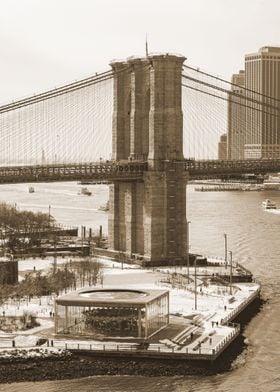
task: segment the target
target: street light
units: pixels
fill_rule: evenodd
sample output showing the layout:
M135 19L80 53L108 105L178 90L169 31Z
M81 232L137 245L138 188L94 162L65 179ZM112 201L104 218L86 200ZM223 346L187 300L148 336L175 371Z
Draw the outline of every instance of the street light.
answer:
M227 234L224 234L224 252L225 258L224 256L225 260L225 267L227 270Z
M49 226L50 228L51 222L51 205L49 205L48 219Z
M232 251L229 251L230 257L230 295L232 295Z
M187 244L186 242L187 248L187 268L188 282L189 284L189 247L190 249L189 242L189 224L192 222L188 221L187 222Z

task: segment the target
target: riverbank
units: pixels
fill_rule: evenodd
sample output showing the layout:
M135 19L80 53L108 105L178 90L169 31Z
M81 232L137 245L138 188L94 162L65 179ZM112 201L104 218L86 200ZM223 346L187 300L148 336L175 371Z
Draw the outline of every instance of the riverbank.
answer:
M119 354L117 341L114 353L112 342L100 344L106 348L97 348L95 343L91 349L91 343L85 340L71 341L69 335L56 340L52 328L41 332L41 336L51 341L53 347L49 347L46 343L44 349L61 349L66 348L72 352L72 357L58 356L48 357L44 355L33 358L24 358L20 355L14 355L12 360L0 355L0 382L5 383L29 381L38 381L77 378L100 375L126 375L155 377L160 376L191 375L208 375L230 370L231 364L242 351L244 347L243 337L239 335L239 327L236 334L232 335L235 327L227 323L235 320L239 314L252 312L252 316L259 310L254 299L259 297L259 285L254 282L234 283L231 287L225 279L216 282L217 276L227 277L224 260L210 259L208 263L196 267L197 289L196 295L194 291L194 282L192 278L186 282L182 279L186 276L186 267L166 267L153 270L149 270L126 264L121 265L110 260L103 260L104 276L106 287L115 287L120 284L138 289L164 287L170 291L170 321L172 325L180 319L183 324L185 340L181 342L177 341L181 333L171 330L158 338L154 337L151 346L146 352L141 352L141 358L138 350L126 343L128 347ZM233 277L240 278L244 272L239 265L234 268ZM196 330L194 341L187 339L192 330ZM46 304L39 301L36 306L45 309ZM190 266L190 277L194 276L194 266ZM6 311L11 313L14 309L10 303ZM197 309L194 309L194 300L197 296ZM15 348L20 348L15 343ZM195 348L199 343L199 349ZM16 312L22 310L17 308ZM80 347L86 345L90 347Z
M109 375L122 375L160 376L190 375L201 374L214 374L208 369L179 361L174 361L167 363L159 361L146 361L134 359L130 361L122 359L114 359L108 358L104 359L74 356L70 358L64 359L42 359L19 361L12 363L4 363L0 364L0 383L8 383L33 381L56 380L79 378L92 376Z
M14 356L11 358L2 358L0 361L0 384L23 382L27 382L74 379L93 376L136 376L155 377L188 376L195 375L208 376L229 371L236 366L236 362L242 359L246 353L247 344L244 342L245 338L240 334L220 357L215 362L203 361L161 360L157 359L137 358L137 357L129 359L92 356L90 353L76 354L64 351L58 355L32 357ZM238 315L238 320L241 324L241 329L250 322L250 321L261 309L264 301L258 299L251 304L245 311Z
M173 360L165 361L142 359L127 360L118 358L99 358L87 356L72 355L64 358L53 358L19 359L15 361L1 361L0 366L0 383L8 383L34 381L58 380L106 375L107 376L117 375L144 376L152 377L167 376L192 375L209 375L230 369L230 364L225 365L225 363L217 365L206 363L202 361L198 362Z

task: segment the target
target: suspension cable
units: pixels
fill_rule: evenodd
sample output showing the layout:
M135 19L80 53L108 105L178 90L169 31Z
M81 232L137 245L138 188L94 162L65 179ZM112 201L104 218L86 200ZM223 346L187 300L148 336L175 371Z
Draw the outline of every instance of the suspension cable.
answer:
M250 97L245 96L236 92L222 88L195 78L190 77L186 75L182 74L182 77L191 81L194 82L201 84L210 88L212 88L228 94L246 100L244 101L249 101L253 103L261 105L271 109L278 110L279 110L279 107L274 106L260 101Z
M210 77L220 81L228 84L235 87L241 88L251 93L259 95L265 98L271 99L275 101L280 103L280 99L275 98L259 92L255 90L250 89L244 86L244 87L219 77L206 72L202 71L198 68L196 68L183 64L183 67L194 71Z
M120 73L125 71L129 68L124 66L124 68L115 72L111 70L101 73L97 75L80 80L60 87L19 100L5 105L0 106L0 114L26 106L46 100L55 97L75 91L79 89L93 85L113 78L115 74Z
M251 107L253 106L248 106L248 105L233 101L233 100L210 93L197 88L186 85L182 83L182 86L196 91L213 97L235 104L241 106L257 111L263 113L273 116L278 117L278 115L276 114L270 113L257 108Z

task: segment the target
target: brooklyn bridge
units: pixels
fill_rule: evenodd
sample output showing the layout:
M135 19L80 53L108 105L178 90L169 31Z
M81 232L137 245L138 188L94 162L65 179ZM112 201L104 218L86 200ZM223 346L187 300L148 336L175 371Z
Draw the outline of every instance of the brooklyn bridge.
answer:
M252 111L260 111L260 97L251 96L239 97L228 89L227 82L194 68L184 65L185 57L171 54L151 54L146 57L111 61L111 70L1 106L0 111L1 152L0 159L0 183L46 182L51 181L102 181L110 183L109 240L109 249L139 255L153 264L167 259L171 262L185 260L187 249L186 184L190 179L215 178L246 173L261 174L280 171L280 159L276 158L236 160L218 160L216 154L219 138L226 129L226 114L228 101L248 108ZM262 103L262 110L273 117L278 116L272 103ZM244 128L249 120L242 118Z

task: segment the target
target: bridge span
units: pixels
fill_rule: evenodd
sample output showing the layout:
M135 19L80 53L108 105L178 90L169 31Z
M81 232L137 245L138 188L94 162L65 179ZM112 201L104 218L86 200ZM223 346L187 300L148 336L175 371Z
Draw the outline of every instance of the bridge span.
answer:
M112 161L101 162L62 164L36 165L20 166L22 165L0 167L0 184L40 182L86 181L111 183L118 182L128 182L143 181L144 172L150 171L148 161L124 161L120 162ZM226 176L252 173L253 174L262 174L280 172L280 159L239 160L241 161L233 160L199 160L187 159L182 162L184 162L184 168L189 179L209 179L222 178ZM176 170L176 166L183 161L171 161L166 160L161 162L164 170Z
M0 107L1 151L2 162L25 162L25 165L0 166L0 184L16 183L74 181L104 182L109 183L109 195L108 240L109 248L115 252L125 252L128 256L137 255L153 266L162 262L183 263L188 260L188 228L186 216L186 187L188 180L217 178L248 173L261 174L280 171L280 157L270 154L277 159L213 160L185 159L184 151L190 151L191 138L184 149L184 108L188 109L187 128L191 122L197 123L198 118L202 119L199 129L206 130L207 134L202 137L199 132L192 135L192 140L199 145L193 152L204 151L194 157L209 156L206 152L211 139L208 134L209 127L204 116L210 112L216 128L219 118L215 105L207 106L204 98L198 115L192 115L190 100L182 102L182 88L202 93L213 98L228 101L233 92L217 86L214 94L207 89L215 86L182 73L185 56L168 54L150 54L145 57L130 57L125 60L114 60L111 64L111 71L44 93ZM265 103L250 99L240 104L252 110L258 110L257 104ZM275 115L275 106L265 105L265 114ZM111 128L112 118L112 142L102 136ZM111 156L110 160L97 160L101 156ZM111 150L107 155L102 153L102 148ZM40 159L41 165L28 165ZM112 100L107 97L107 91L113 93ZM110 124L104 113L110 113ZM65 164L57 162L75 162Z

